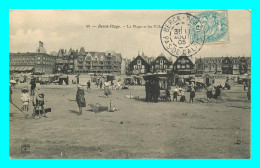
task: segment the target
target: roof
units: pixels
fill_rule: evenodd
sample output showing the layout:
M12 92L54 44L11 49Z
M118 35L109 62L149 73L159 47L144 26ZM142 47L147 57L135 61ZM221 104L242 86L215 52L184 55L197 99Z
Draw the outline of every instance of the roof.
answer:
M52 51L50 54L50 55L55 56L59 55L58 54L56 51Z
M162 53L158 56L157 57L154 61L160 58L164 58L165 59L169 62L170 62L168 58Z
M148 60L147 59L149 58L146 58L143 56L138 55L135 59L134 57L134 60L130 62L130 64L135 60L139 58L141 58L145 63L149 65Z
M78 55L86 55L86 53L84 47L81 47L79 52Z
M224 57L212 57L196 58L195 61L197 63L201 62L206 63L222 63L222 60L227 59L228 59L233 63L238 63L242 60L240 59L246 59L244 60L250 61L251 58L249 57L243 57L245 56L241 57L240 56L236 57L231 57L228 56Z
M142 56L138 55L147 63L148 63L148 57L146 56ZM137 57L136 56L136 58L137 58Z
M33 68L33 66L10 66L9 69L9 71L31 71Z
M173 64L176 64L178 60L183 59L183 58L189 60L189 62L193 64L193 63L189 57L187 56L179 56Z

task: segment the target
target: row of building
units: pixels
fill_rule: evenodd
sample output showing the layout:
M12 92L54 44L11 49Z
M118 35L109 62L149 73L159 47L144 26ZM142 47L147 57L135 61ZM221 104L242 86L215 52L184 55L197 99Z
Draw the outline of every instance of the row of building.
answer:
M211 74L220 75L224 74L231 75L236 75L251 74L251 58L242 56L243 57L212 57L196 58L194 62L188 56L182 56L178 57L174 62L170 60L162 54L161 54L152 61L149 62L144 55L138 55L134 60L130 61L128 66L129 68L127 73L136 75L140 74L151 73L157 73L173 71L176 74L182 75L205 74Z
M212 57L196 58L193 62L188 56L180 56L174 61L161 53L157 58L145 56L144 53L138 54L135 58L131 59L122 58L121 53L117 53L113 51L101 52L88 52L82 47L78 50L71 50L67 51L61 48L56 55L47 54L42 42L40 40L39 46L34 53L10 53L10 72L31 72L37 74L49 74L53 73L74 74L97 73L95 74L137 75L149 73L171 72L172 71L177 74L181 75L204 74L225 74L236 75L251 74L251 61L250 57Z

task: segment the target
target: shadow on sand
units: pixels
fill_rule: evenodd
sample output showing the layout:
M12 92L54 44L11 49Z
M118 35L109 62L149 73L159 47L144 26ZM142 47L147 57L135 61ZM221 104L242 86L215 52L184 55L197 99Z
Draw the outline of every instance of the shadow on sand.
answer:
M146 102L145 98L128 98L128 99L142 102Z
M79 114L79 112L74 110L67 110L70 112L75 114Z

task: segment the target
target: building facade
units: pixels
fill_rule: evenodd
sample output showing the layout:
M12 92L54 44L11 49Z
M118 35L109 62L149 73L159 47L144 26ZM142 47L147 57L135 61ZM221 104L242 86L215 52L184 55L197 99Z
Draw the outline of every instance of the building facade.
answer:
M129 65L129 70L130 74L134 75L145 74L150 72L150 68L151 68L150 64L148 62L148 58L143 56L138 55L138 56L131 61Z
M175 74L182 75L188 75L195 74L195 66L189 58L190 57L185 56L181 56L177 58L173 65L173 71Z
M106 74L104 73L115 74L121 74L121 69L122 57L121 53L117 53L112 51L104 52L86 52L84 48L82 46L79 52L78 51L75 58L74 56L74 73L80 74L89 73Z
M196 73L199 74L217 74L236 75L242 75L246 73L251 74L251 61L250 57L230 57L226 56L228 57L211 57L199 58L195 60L196 68Z
M129 65L131 61L132 60L128 59L124 58L123 60L122 58L121 69L121 75L128 75L129 73Z
M74 74L74 58L76 57L77 53L78 52L71 49L67 52L66 50L62 49L60 49L57 55L56 60L55 69L55 73L72 74Z
M36 50L36 52L31 52L23 53L17 52L19 53L10 53L9 57L10 61L9 63L10 67L9 68L10 72L17 73L28 73L45 74L49 74L53 73L55 65L56 59L57 58L46 53L46 51L43 46L43 42L39 41L39 46Z
M203 58L195 59L196 73L199 74L222 74L222 58L220 57L210 57L206 58Z
M172 62L171 62L161 53L151 64L151 71L154 73L162 72L164 73L173 69L173 67Z

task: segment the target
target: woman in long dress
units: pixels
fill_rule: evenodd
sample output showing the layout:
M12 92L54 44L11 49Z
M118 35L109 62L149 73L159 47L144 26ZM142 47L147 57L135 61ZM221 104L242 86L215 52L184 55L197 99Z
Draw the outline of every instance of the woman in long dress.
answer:
M80 85L79 85L77 90L76 99L79 109L79 114L77 115L82 115L82 107L86 107L86 100L85 100L83 87Z
M108 81L107 80L104 84L104 93L107 98L110 93L109 86L110 85Z

